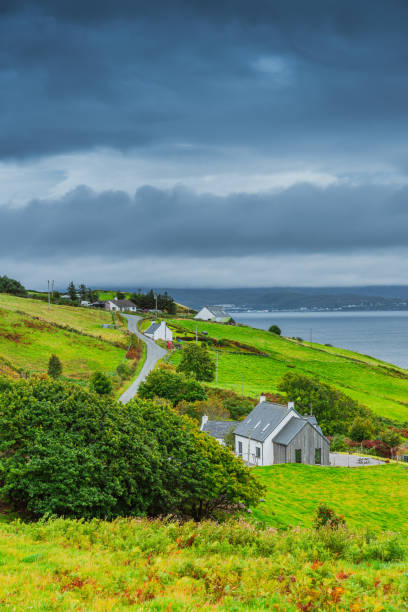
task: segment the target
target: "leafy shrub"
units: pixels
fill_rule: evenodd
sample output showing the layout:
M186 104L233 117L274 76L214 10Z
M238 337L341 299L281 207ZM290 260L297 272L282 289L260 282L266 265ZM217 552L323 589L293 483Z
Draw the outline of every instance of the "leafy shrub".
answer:
M161 368L151 371L146 379L139 387L138 394L141 398L148 399L159 397L170 400L175 407L181 400L192 402L207 399L207 395L204 389L198 381L187 378L183 375L166 368Z
M335 514L334 510L333 510L324 504L319 504L314 522L314 526L318 529L324 527L332 529L337 529L345 525L345 521L343 517Z
M194 343L195 344L190 344L183 348L181 361L177 368L178 371L183 373L188 376L193 376L196 380L209 382L213 380L215 376L215 364L207 349Z
M105 395L109 395L112 391L112 383L108 376L101 372L96 372L92 374L90 381L90 390L102 396Z
M270 332L279 335L281 335L281 330L278 326L274 324L275 325L271 325L268 330Z
M54 381L31 379L2 385L0 395L0 497L19 509L23 509L36 517L51 514L83 518L140 515L177 515L198 520L222 510L233 510L241 502L248 504L257 503L263 489L248 468L227 449L210 437L198 431L194 424L165 405L138 399L123 405L73 386Z
M62 371L62 365L60 360L54 353L52 356L51 354L48 364L48 375L52 378L56 380L61 375Z

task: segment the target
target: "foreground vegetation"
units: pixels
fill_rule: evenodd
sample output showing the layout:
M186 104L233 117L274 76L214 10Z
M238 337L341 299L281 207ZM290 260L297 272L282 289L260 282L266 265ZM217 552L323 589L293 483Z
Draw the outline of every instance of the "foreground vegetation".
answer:
M257 396L262 392L277 393L279 381L283 375L289 371L317 377L323 382L329 383L363 405L368 407L379 415L400 422L408 422L408 372L381 361L357 353L316 344L310 345L285 338L273 333L244 326L232 326L191 320L173 319L171 323L177 336L195 338L196 326L202 342L206 340L215 358L215 349L218 349L218 371L217 380L212 385L240 391L249 396ZM177 365L182 357L178 351L171 356L171 362ZM211 343L212 338L219 343ZM207 336L200 334L207 331Z
M265 502L254 509L254 516L266 525L277 527L300 526L311 527L317 505L324 501L338 513L344 516L348 525L361 529L367 528L376 532L388 530L408 535L408 524L406 520L406 508L408 504L408 470L403 466L395 464L353 468L308 466L295 464L259 467L254 470L258 479L264 484L266 489Z
M210 522L180 524L170 521L129 520L119 519L111 523L95 520L87 523L58 519L46 523L26 524L16 522L0 526L0 601L5 609L64 610L121 610L132 609L178 611L209 610L277 610L283 612L322 610L376 611L405 609L408 590L405 561L407 557L406 541L394 534L376 536L339 529L297 530L284 533L272 529L260 530L244 522L217 524Z

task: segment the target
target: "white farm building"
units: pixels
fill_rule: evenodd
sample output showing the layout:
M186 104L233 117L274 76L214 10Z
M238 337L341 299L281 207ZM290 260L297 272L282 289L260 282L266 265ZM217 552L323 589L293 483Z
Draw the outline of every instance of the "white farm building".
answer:
M152 323L149 327L144 333L145 335L154 340L162 340L167 342L171 342L173 340L173 336L172 332L166 324L164 320L160 322L156 322Z

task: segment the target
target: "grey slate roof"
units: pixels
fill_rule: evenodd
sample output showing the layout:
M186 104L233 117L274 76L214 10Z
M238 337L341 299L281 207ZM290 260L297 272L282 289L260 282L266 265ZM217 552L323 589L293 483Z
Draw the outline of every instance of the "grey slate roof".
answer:
M292 417L288 422L277 434L273 439L273 442L287 446L291 441L303 428L308 422L308 420L301 418L296 417Z
M239 423L234 433L260 442L263 442L289 413L291 409L283 405L267 402L260 402L243 421Z
M108 301L113 303L117 305L122 308L128 308L135 307L135 304L131 301L126 299L122 300L120 300L115 298L113 299Z
M216 438L221 439L233 428L237 425L238 421L207 421L204 425L202 431L203 431Z
M152 323L149 327L144 333L147 334L152 334L160 327L161 323L154 322L156 323Z
M210 311L213 316L218 319L230 319L231 317L222 307L218 306L207 306L206 308Z

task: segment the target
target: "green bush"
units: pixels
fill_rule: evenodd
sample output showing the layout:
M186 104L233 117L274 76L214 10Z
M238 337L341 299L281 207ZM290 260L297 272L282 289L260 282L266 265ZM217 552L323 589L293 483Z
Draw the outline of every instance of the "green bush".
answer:
M30 379L0 386L0 498L35 517L51 514L82 518L140 515L154 516L171 514L198 520L224 509L232 510L240 501L248 504L257 503L263 488L243 463L209 436L198 431L195 424L166 406L152 401L134 400L124 405L73 386L49 380Z
M138 395L142 398L146 399L158 397L168 399L175 406L181 401L193 402L207 399L207 395L204 389L198 381L186 378L184 375L177 373L165 368L159 368L151 372L143 383L139 386Z
M214 379L216 366L214 361L206 348L192 342L183 348L181 361L177 368L178 371L183 373L188 376L193 376L196 380L210 382Z
M102 396L105 395L109 395L112 391L112 382L104 373L100 372L96 372L92 374L90 381L90 390Z
M62 373L62 365L60 359L54 354L50 357L48 365L48 375L52 378L56 380Z

